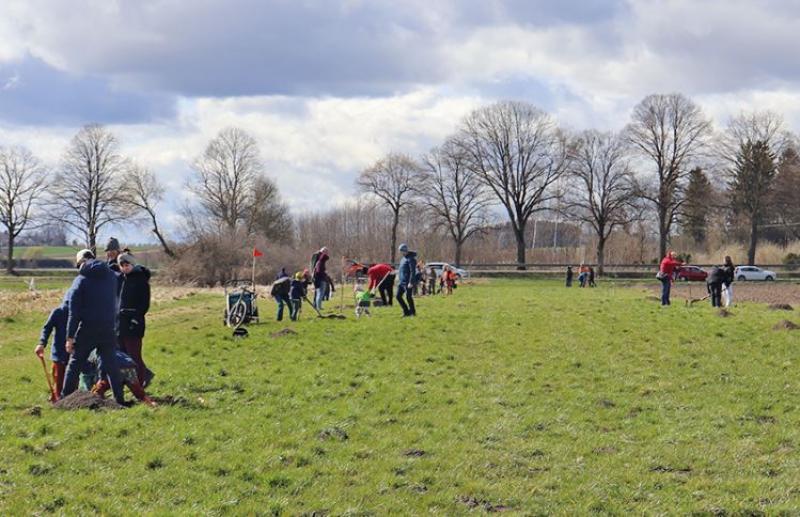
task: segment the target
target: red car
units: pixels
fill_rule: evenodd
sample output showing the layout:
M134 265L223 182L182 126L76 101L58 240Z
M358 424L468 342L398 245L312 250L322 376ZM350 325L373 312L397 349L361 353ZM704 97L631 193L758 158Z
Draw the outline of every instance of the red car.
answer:
M708 273L702 269L696 266L682 266L679 268L677 268L677 279L685 281L706 281Z

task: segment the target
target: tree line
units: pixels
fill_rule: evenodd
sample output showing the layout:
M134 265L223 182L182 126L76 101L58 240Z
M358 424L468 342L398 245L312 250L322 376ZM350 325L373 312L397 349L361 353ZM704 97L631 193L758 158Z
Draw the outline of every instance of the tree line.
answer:
M553 116L527 102L502 101L478 108L464 118L443 142L420 156L391 152L360 172L355 187L377 203L379 212L368 202L350 219L339 219L310 214L293 217L265 169L255 137L238 128L224 128L192 163L192 175L185 186L194 196L195 202L182 208L180 230L168 238L157 216L166 190L156 174L123 154L116 136L102 125L86 125L71 139L58 166L48 170L26 147L0 147L0 220L6 237L7 269L12 271L14 242L23 233L57 222L95 250L99 233L114 223L146 224L165 253L186 270L184 276L223 279L226 269L242 260L230 248L260 241L288 245L314 233L314 224L336 225L318 239L346 239L351 253L360 253L352 238L383 241L386 255L374 258L395 261L399 234L411 235L423 227L452 241L453 262L461 264L465 243L485 237L502 218L514 239L518 268L524 268L531 241L531 222L544 214L590 229L596 244L596 262L602 273L608 240L617 232L652 224L658 237L658 254L663 257L678 226L700 244L705 239L710 219L722 215L727 227L747 234L749 264L754 262L758 240L765 228L780 227L800 239L800 161L795 138L778 114L767 111L742 112L718 131L697 104L683 94L654 94L635 105L628 123L620 132L570 131L560 126ZM179 262L187 255L204 270L202 274ZM403 221L415 223L403 230Z

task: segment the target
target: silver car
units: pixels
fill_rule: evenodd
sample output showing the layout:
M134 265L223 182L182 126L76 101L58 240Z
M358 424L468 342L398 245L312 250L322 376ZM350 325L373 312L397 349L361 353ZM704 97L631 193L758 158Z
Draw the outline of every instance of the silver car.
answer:
M753 266L740 266L735 268L734 276L737 281L759 280L764 281L773 281L777 279L777 275L774 271L765 270L761 268Z
M425 268L432 268L435 273L437 278L440 277L444 266L448 266L461 278L465 279L470 277L469 272L463 269L456 267L444 262L428 262L425 264Z

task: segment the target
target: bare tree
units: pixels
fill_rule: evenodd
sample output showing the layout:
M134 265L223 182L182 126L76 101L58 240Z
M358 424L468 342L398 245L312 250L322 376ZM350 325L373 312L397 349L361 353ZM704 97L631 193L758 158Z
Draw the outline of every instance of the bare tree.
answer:
M752 143L763 142L775 156L781 156L785 150L792 146L794 142L794 137L787 129L783 118L780 114L767 110L761 111L742 112L729 120L724 131L717 140L717 150L720 161L731 167L737 163L743 146L749 142Z
M246 221L247 233L260 235L270 240L285 243L291 243L292 237L293 221L288 208L282 201L277 185L270 179L262 175L255 179L252 188L252 207Z
M518 269L524 269L526 249L525 236L526 225L533 214L546 208L548 203L558 195L552 187L565 171L568 162L566 140L554 121L548 114L529 104L523 102L503 101L474 111L464 121L458 137L459 146L465 153L470 168L497 197L507 212L517 244L517 257Z
M742 146L737 158L735 165L731 170L731 180L730 187L734 212L745 217L749 225L748 265L754 265L760 225L764 223L769 210L768 204L772 191L772 184L777 171L776 157L766 142L760 141L753 142L747 141Z
M636 106L625 133L627 141L640 156L654 165L652 180L639 186L639 195L653 203L657 212L659 236L659 255L664 256L667 250L671 230L683 202L683 190L692 160L697 157L711 131L711 125L697 105L682 94L655 94L645 98Z
M93 124L85 126L74 136L65 153L61 168L51 189L51 201L55 209L53 213L55 219L64 223L74 232L85 238L86 244L92 251L96 251L96 242L99 231L105 226L125 218L131 212L123 194L123 177L131 164L120 154L118 141L112 133L101 125Z
M7 258L6 269L8 273L13 273L14 269L13 253L16 239L26 228L30 228L34 215L34 211L45 187L46 174L37 158L28 150L22 147L11 147L9 148L0 148L0 223L5 227L7 235Z
M194 176L188 187L198 198L203 209L213 220L230 231L235 230L239 224L249 224L255 202L254 189L258 180L263 177L263 165L260 158L257 142L251 135L238 128L225 128L207 146L204 152L194 163Z
M362 172L357 180L357 184L362 191L376 196L386 204L392 213L391 245L390 257L393 264L396 259L397 232L401 210L412 202L412 196L419 173L419 166L412 158L404 154L390 153Z
M570 147L570 164L568 177L570 181L564 196L564 211L570 217L589 224L597 238L596 256L599 274L603 274L604 270L606 244L615 228L626 225L632 221L635 215L632 205L635 195L633 178L626 155L625 142L617 135L590 130L579 134Z
M123 189L125 202L130 205L134 213L140 214L147 219L152 226L151 230L159 241L165 254L174 259L176 254L170 247L158 225L156 213L156 206L163 200L164 188L150 170L139 166L133 166L125 176Z
M489 201L485 187L472 169L468 166L466 153L453 141L449 140L440 147L435 148L422 158L422 175L418 190L420 197L438 222L446 229L454 243L454 263L458 266L461 262L463 245L472 236L482 231L488 220L487 209Z

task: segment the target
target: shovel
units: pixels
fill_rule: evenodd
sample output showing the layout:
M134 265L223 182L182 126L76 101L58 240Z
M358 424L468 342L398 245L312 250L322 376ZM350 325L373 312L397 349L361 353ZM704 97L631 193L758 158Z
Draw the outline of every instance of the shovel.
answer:
M328 318L333 319L345 319L345 316L341 314L337 314L323 315L316 307L308 298L307 296L304 296L304 300L310 305L311 305L314 310L317 314L318 318L322 318L324 319Z
M51 397L51 402L55 402L59 400L59 396L56 392L46 366L44 358L42 355L37 355L41 363L43 370L49 389Z

